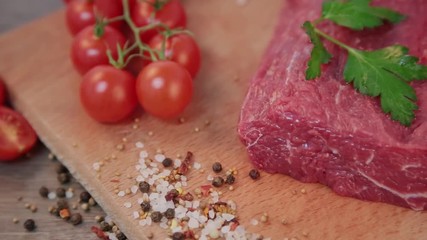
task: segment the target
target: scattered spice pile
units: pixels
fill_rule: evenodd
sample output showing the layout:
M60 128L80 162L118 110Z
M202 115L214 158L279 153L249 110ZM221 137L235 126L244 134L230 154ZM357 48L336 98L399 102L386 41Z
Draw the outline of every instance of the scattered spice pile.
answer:
M177 158L173 160L162 153L157 153L153 156L149 155L142 142L136 142L135 146L139 150L139 158L135 168L138 174L135 179L137 184L131 186L129 190L116 192L118 197L125 197L128 192L142 195L134 202L128 201L124 203L123 208L133 209L132 215L140 226L148 226L155 223L167 231L172 240L195 239L205 240L210 239L268 239L256 234L248 233L238 220L236 203L232 201L227 201L221 198L223 194L222 190L226 185L228 190L233 190L233 184L236 180L237 170L231 169L222 174L223 166L218 161L211 166L215 176L208 174L207 179L207 184L199 186L193 190L187 190L188 184L187 174L191 169L204 172L200 163L194 161L194 156L192 152L188 152L183 160ZM251 177L255 179L259 178L259 172L251 171ZM100 172L96 162L93 166L95 171Z

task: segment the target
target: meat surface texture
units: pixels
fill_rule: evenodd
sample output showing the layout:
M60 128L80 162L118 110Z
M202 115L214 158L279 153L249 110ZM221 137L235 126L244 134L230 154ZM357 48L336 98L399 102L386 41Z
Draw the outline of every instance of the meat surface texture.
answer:
M384 202L418 210L427 210L427 81L420 81L413 85L417 92L419 109L416 113L416 119L410 128L404 127L383 113L378 100L360 94L343 80L342 73L347 56L345 52L334 46L326 44L334 57L331 63L323 69L322 77L313 81L305 81L305 71L312 47L301 26L304 21L317 19L321 12L322 0L287 0L279 17L277 28L262 61L261 65L251 83L242 108L238 130L242 142L246 145L249 155L255 166L268 172L285 174L304 182L317 182L327 185L340 195L358 198L364 200ZM379 0L372 3L375 5L388 7L407 15L407 19L398 25L386 25L377 29L358 32L348 30L327 22L319 26L322 30L353 47L366 50L382 48L394 44L401 44L409 47L411 54L419 57L422 63L426 65L427 47L427 0L411 0L410 4L405 0Z

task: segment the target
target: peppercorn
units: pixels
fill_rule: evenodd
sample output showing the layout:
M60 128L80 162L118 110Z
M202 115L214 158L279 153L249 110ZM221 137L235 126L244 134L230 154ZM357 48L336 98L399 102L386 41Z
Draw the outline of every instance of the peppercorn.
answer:
M173 160L169 158L165 158L162 162L162 163L164 167L168 167L172 166L173 162Z
M81 209L85 211L86 212L88 212L90 209L90 205L88 203L84 203L80 205Z
M215 162L212 166L212 170L216 173L218 173L222 171L222 167L221 163L217 162Z
M183 233L179 232L175 232L174 234L173 232L172 239L173 240L185 240L185 235Z
M59 211L60 210L68 208L68 203L65 199L61 199L57 201L57 205Z
M148 193L150 189L150 184L148 182L144 181L139 183L139 188L142 193Z
M65 184L70 182L71 178L70 174L68 173L60 173L59 175L58 173L57 179L61 184Z
M145 201L140 204L142 211L147 212L151 209L151 206L149 202L145 202Z
M43 186L39 189L39 193L41 197L46 198L48 197L49 191L45 186Z
M56 196L59 198L64 198L66 194L66 190L65 189L60 187L61 188L57 188L56 191Z
M175 216L175 210L172 208L168 208L165 212L164 214L167 219L173 219Z
M28 231L34 231L36 227L35 222L33 219L27 219L24 223L24 228Z
M260 174L258 170L257 169L253 169L249 172L249 176L254 180L258 179L260 176Z
M50 207L49 207L48 211L53 215L58 217L60 216L59 214L59 210L56 206L52 206Z
M234 183L235 181L235 176L232 174L230 174L226 176L226 178L225 182L230 185Z
M68 169L63 165L63 164L59 163L55 166L55 172L58 174L65 173L69 173Z
M126 240L127 238L124 233L120 232L119 231L116 235L116 238L119 240Z
M70 212L68 208L66 208L59 211L60 218L61 217L63 219L68 221L70 218Z
M224 179L222 177L218 176L214 177L214 178L212 182L212 185L215 187L221 187L224 183Z
M70 221L73 225L77 225L82 223L82 215L79 213L73 213L70 218Z
M90 193L86 191L82 191L84 192L81 192L80 197L80 201L84 203L88 203L91 197Z
M103 221L104 221L104 217L102 216L99 215L95 216L95 221L99 223Z
M91 197L88 202L90 206L93 206L97 205L96 201Z
M162 213L158 212L159 211L155 211L151 213L151 218L153 222L160 222L162 218Z
M100 223L100 227L102 231L106 232L111 230L111 227L107 222L103 221Z

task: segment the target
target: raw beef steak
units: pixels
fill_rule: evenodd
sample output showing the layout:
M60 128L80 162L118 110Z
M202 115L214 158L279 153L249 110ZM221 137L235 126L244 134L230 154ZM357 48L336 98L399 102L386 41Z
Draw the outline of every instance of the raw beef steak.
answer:
M319 182L332 188L336 193L365 200L385 202L418 210L427 210L427 82L422 81L414 84L418 97L419 109L416 113L416 118L411 127L407 128L392 120L382 112L378 100L364 96L357 92L341 78L346 58L345 52L331 45L326 45L334 57L332 61L323 71L322 77L313 81L305 81L305 71L312 47L301 26L304 21L319 18L322 0L286 0L276 30L261 65L252 81L242 108L238 129L241 139L246 146L251 159L256 166L269 172L286 174L304 182ZM351 46L362 49L375 49L398 43L409 47L412 55L418 56L426 65L427 47L427 0L422 0L377 0L373 4L392 8L407 15L407 19L398 25L387 25L378 29L356 32L341 28L331 23L326 23L320 26L323 30Z

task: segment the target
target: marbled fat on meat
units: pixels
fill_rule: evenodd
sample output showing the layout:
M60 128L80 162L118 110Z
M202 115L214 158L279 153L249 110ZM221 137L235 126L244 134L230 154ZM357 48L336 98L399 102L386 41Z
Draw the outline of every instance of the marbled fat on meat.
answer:
M326 44L335 58L323 70L322 77L313 81L305 81L305 70L312 46L301 27L303 21L317 19L321 11L321 0L287 0L278 20L278 25L261 65L251 83L242 108L238 130L241 139L247 148L250 158L256 166L269 172L285 174L304 182L318 182L329 186L338 194L366 200L383 202L411 208L415 210L427 210L427 81L421 81L413 84L418 96L419 109L416 113L416 118L410 128L404 127L383 113L378 100L362 95L356 91L342 79L342 72L347 57L345 52L335 46ZM398 25L386 25L377 29L358 32L348 30L327 22L319 26L329 34L354 47L361 49L376 49L395 44L401 44L409 47L411 54L420 57L422 63L426 65L427 47L427 0L412 0L410 4L405 0L377 0L373 4L391 8L407 15L407 19Z

